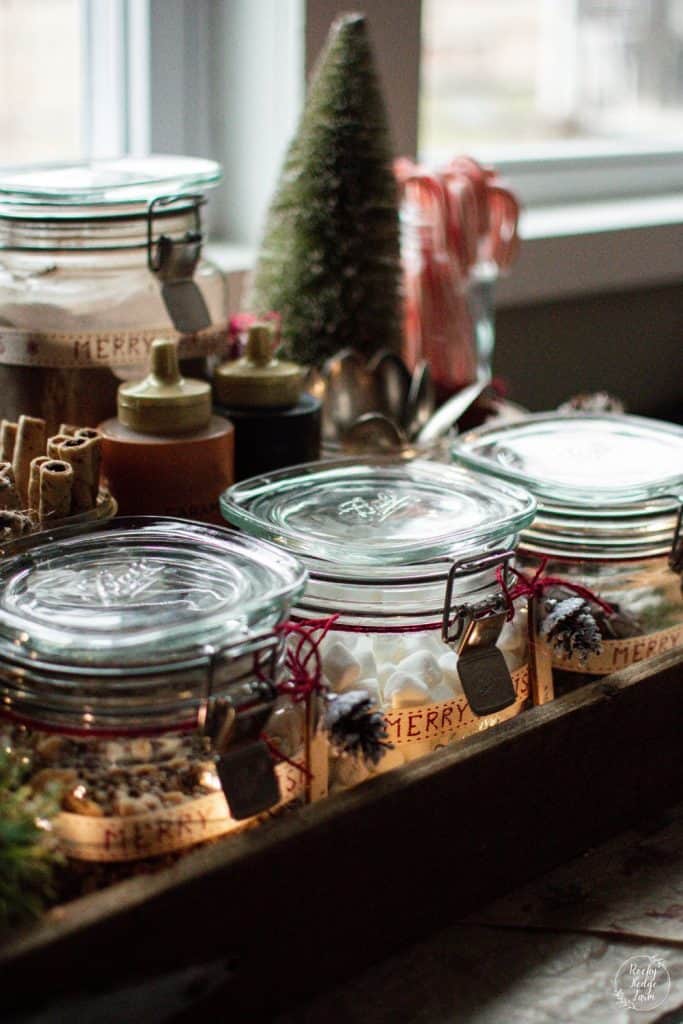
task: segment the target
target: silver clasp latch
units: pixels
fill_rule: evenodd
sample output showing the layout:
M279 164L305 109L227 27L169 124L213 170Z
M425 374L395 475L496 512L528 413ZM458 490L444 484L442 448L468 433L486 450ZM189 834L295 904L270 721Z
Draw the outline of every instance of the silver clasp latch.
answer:
M209 689L200 724L211 741L213 751L216 756L216 770L233 818L242 820L266 810L279 802L280 792L273 761L267 745L260 736L272 712L277 693L275 686L279 641L274 637L271 645L255 644L227 645L209 653ZM212 697L217 669L220 661L227 653L231 659L253 657L252 670L247 669L245 676L232 681L226 694ZM260 662L264 654L269 664L265 670Z
M465 695L473 712L480 717L502 710L515 702L516 694L510 673L502 653L496 645L508 613L507 602L501 589L494 598L481 603L463 604L452 609L453 592L456 580L499 565L505 571L509 560L515 553L511 550L499 550L477 559L467 559L453 564L447 580L442 623L442 639L455 648L458 658L458 671Z
M201 255L203 236L201 231L200 208L206 201L203 196L192 193L157 197L149 203L147 214L147 251L149 269L161 280L161 294L174 327L182 334L192 334L209 326L211 322L209 311L201 292L194 279L194 274ZM182 238L174 239L164 233L155 238L154 225L155 216L163 209L177 204L190 204L194 217L194 229L184 233Z

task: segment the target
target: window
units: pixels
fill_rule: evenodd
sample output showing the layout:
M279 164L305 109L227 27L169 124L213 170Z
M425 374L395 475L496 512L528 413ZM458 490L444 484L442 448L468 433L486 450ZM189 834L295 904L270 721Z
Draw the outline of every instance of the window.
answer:
M78 158L84 153L83 124L83 81L81 0L0 0L0 163L40 162Z
M398 153L417 152L419 111L421 155L430 160L465 151L495 164L514 183L525 203L523 260L497 293L501 302L562 295L567 266L573 265L573 290L619 286L645 274L650 282L678 279L678 257L683 241L683 0L364 0ZM248 265L288 140L294 131L303 95L304 70L312 67L334 16L346 6L339 0L0 0L0 162L41 161L122 153L177 152L217 159L224 165L225 184L212 194L209 207L212 234L232 244L222 250L221 263L233 270ZM567 239L580 239L580 253L566 251ZM565 204L585 201L593 205L578 213ZM627 233L633 258L624 258ZM526 273L535 258L538 271Z
M574 139L648 143L683 142L683 2L677 0L477 0L423 0L423 75L421 101L420 147L426 151L438 151L458 137L464 145L518 143Z
M683 177L683 2L679 0L476 0L423 0L422 82L420 100L420 150L427 161L437 161L452 152L464 150L500 165L518 180L527 203L651 193L677 189Z

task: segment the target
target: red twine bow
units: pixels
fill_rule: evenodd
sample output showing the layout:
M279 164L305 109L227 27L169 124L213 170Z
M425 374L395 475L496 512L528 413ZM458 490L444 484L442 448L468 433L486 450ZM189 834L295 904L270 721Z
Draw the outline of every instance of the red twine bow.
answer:
M285 660L288 672L287 677L278 687L278 694L288 696L296 702L308 699L312 694L321 692L324 688L322 680L322 662L319 648L322 641L339 616L334 615L327 618L302 622L289 621L278 628L285 636L288 643Z
M264 731L260 736L261 740L265 743L272 758L277 761L285 763L302 773L309 781L313 779L313 774L306 765L296 761L284 754Z
M543 557L535 574L531 578L515 568L509 568L516 578L516 582L509 588L506 582L503 567L499 566L496 571L496 578L503 592L508 610L507 615L507 621L513 620L514 612L514 601L519 597L527 597L531 598L541 596L545 590L556 586L565 588L597 606L608 615L612 615L614 611L613 607L599 597L588 588L563 578L550 575L545 576L544 571L549 561L549 557Z
M322 678L322 662L319 648L322 641L339 616L333 615L326 619L308 620L304 623L290 621L277 628L285 637L288 642L285 658L287 676L277 687L278 695L287 696L294 702L309 701L313 695L321 692L325 689ZM299 771L310 781L314 777L307 766L284 755L266 734L262 732L261 737L266 744L272 756L277 760L288 764Z

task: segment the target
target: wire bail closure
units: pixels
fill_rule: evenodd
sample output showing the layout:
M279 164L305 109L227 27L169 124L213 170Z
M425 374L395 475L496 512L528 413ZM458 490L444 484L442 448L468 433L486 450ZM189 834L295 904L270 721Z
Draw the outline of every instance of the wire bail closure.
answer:
M211 320L209 312L201 292L194 280L194 274L200 258L203 239L201 228L200 208L206 203L206 198L200 194L189 193L157 197L149 202L147 213L147 260L149 269L160 280L162 297L174 326L182 334L192 334L210 326ZM163 209L180 203L191 204L194 215L194 227L177 240L163 233L155 237L155 216Z
M464 604L455 608L455 619L451 620L451 608L454 585L457 579L498 566L504 571L514 554L513 550L499 550L477 559L462 560L453 564L448 577L445 595L441 638L450 645L454 645L458 656L458 671L464 692L472 711L480 717L496 713L514 704L517 698L511 675L504 657L496 645L508 614L507 602L502 588L493 599L476 604ZM455 631L451 632L452 621L457 625Z
M281 797L273 759L267 744L261 737L264 727L271 715L277 695L276 681L282 656L280 638L275 634L262 634L257 636L213 648L207 648L207 693L199 714L199 728L210 740L216 759L216 770L232 816L237 820L242 820L264 811L278 803ZM220 663L228 655L231 663L241 658L247 659L243 672L230 681L228 692L219 696L214 695L216 677Z
M494 600L475 605L464 604L455 607L453 618L451 614L454 587L456 580L498 566L505 568L515 553L512 549L495 551L476 559L464 559L454 563L451 567L447 581L444 601L441 636L444 642L450 645L458 645L463 638L470 624L500 613L506 610L506 603L502 592ZM455 631L451 632L452 625L455 625Z

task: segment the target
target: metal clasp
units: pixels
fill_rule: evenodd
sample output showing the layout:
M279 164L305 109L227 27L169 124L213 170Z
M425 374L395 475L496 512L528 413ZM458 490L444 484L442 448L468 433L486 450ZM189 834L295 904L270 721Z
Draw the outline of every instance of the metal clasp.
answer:
M239 821L266 810L279 802L280 792L272 758L266 743L261 738L262 731L272 712L277 693L275 683L278 666L279 638L274 635L265 641L263 636L208 650L208 683L207 694L200 718L200 726L211 741L213 752L217 756L216 770L232 816ZM231 661L252 657L243 675L238 674L230 683L230 692L217 697L213 695L215 678L219 663L227 654ZM264 666L260 661L264 654L268 663Z
M453 618L451 614L454 587L457 579L474 574L495 566L501 566L505 569L509 561L514 555L514 550L498 550L475 559L464 559L451 565L447 581L444 601L441 636L448 645L459 644L472 623L480 621L507 611L503 595L497 595L493 602L489 601L478 604L465 604L455 607ZM456 627L454 632L450 632L453 625Z
M516 699L516 693L508 667L501 652L496 645L507 616L507 603L502 590L492 599L476 604L464 604L455 608L455 618L451 619L452 596L456 579L476 573L495 566L501 566L505 569L514 552L510 550L493 552L478 559L463 560L454 564L449 572L443 609L442 637L445 642L455 646L458 657L458 670L464 693L473 712L480 717L497 712L513 704ZM450 632L453 620L456 624L455 632Z
M192 334L209 326L211 322L209 312L201 292L193 278L200 257L203 238L201 227L200 208L207 200L200 194L179 194L157 197L150 201L147 212L147 257L149 269L160 279L162 297L175 328L181 333ZM179 240L162 233L156 238L154 228L155 216L163 209L180 203L191 204L194 215L194 229L187 231Z

